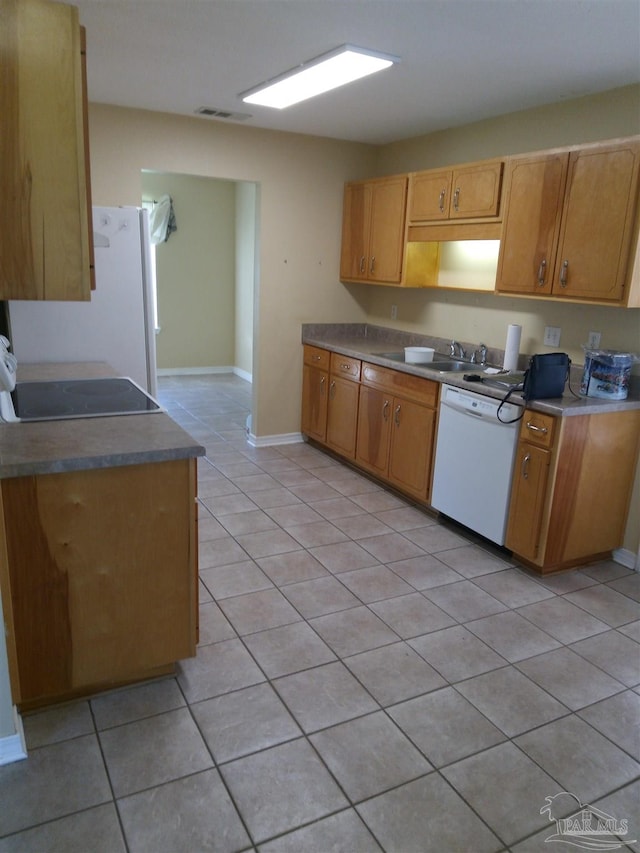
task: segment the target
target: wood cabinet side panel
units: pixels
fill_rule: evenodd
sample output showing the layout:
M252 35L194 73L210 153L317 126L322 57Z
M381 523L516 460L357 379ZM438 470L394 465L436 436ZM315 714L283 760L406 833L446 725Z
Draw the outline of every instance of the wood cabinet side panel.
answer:
M640 411L630 411L564 418L561 436L545 553L545 562L552 565L610 551L620 546L622 542L637 462L640 431Z
M193 479L188 460L4 480L3 491L14 626L22 701L63 694L86 685L108 685L195 654L193 515Z

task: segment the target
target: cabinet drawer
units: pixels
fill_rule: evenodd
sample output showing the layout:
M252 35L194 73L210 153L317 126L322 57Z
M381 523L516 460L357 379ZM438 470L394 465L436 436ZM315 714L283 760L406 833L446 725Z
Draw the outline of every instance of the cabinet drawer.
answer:
M362 366L361 381L365 384L370 385L432 407L436 406L438 398L438 390L439 384L435 381L371 364L365 362Z
M327 350L322 349L311 345L304 345L304 362L305 364L327 370L329 369L331 353Z
M540 413L526 410L521 424L520 433L520 439L532 444L547 448L552 448L556 423L556 418L550 415Z
M357 381L360 379L361 365L361 361L353 358L336 353L331 353L330 368L330 372L335 375L339 375Z

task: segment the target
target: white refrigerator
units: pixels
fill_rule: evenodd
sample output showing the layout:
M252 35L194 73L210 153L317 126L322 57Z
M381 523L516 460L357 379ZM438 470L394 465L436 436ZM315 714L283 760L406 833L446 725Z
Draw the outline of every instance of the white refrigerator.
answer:
M155 301L154 269L152 263L148 211L134 207L93 207L93 230L96 288L92 293L90 302L9 301L9 320L12 349L19 363L46 362L105 361L121 376L130 377L152 395L156 395Z

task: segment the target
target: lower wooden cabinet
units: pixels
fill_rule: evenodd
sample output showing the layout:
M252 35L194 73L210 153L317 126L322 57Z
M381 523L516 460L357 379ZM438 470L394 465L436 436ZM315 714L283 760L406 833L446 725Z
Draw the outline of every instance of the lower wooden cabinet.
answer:
M526 410L523 418L514 472L506 545L516 556L542 573L548 573L605 557L622 544L635 472L640 432L640 410L556 418Z
M168 672L177 660L195 655L197 622L196 460L188 459L157 463L3 479L0 492L0 575L13 703L24 709Z
M360 388L360 407L358 421L356 461L360 465L421 502L427 502L429 496L435 427L435 409L438 385L432 381L365 363L362 370L363 383Z

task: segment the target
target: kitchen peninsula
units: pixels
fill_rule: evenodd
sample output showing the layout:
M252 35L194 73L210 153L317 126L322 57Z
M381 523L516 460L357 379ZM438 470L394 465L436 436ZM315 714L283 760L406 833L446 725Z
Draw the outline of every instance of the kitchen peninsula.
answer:
M0 423L0 523L1 527L0 578L13 702L22 710L170 672L177 660L194 655L197 638L196 458L206 451L163 411L142 414L30 423ZM21 366L19 379L91 378L114 375L105 365L64 365Z

